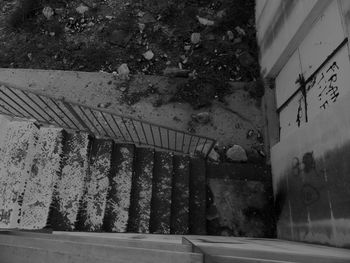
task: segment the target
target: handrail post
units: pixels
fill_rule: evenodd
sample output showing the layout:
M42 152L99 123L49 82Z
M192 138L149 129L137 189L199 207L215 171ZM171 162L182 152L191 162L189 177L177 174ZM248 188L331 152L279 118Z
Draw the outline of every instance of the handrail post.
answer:
M93 134L91 130L90 130L88 126L78 114L70 104L64 101L64 99L61 100L64 105L74 117L89 133Z

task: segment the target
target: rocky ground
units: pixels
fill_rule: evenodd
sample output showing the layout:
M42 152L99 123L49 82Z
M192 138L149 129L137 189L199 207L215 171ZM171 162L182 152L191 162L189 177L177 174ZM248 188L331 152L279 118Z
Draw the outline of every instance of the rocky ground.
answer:
M171 97L173 101L188 102L195 108L206 106L216 99L221 99L230 91L228 81L254 81L259 79L259 70L255 37L254 14L254 0L244 0L151 0L147 1L137 0L75 0L71 1L61 0L5 0L0 3L0 67L21 68L114 72L127 78L127 74L166 75L172 77L187 77L186 81L178 86L177 92ZM143 96L155 91L149 89Z

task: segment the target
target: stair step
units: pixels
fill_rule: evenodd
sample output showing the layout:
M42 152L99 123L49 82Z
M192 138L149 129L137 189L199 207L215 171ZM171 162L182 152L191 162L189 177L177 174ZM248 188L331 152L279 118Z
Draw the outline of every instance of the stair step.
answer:
M8 126L11 122L9 118L3 115L0 115L0 161L1 163L4 156L4 151L7 149L3 147L6 141L6 137Z
M104 221L104 230L108 232L127 232L127 225L129 217L129 213L131 190L132 183L133 165L134 153L135 149L133 145L128 145L116 144L113 150L112 161L112 170L110 180L110 189L108 195L108 199Z
M154 151L150 149L146 148L137 148L135 152L135 160L133 177L132 182L132 188L130 206L129 213L128 232L145 233L149 233L149 227L151 206L152 188L152 179L154 160Z
M63 240L101 245L110 245L122 247L129 247L164 250L183 252L192 252L192 245L185 245L181 243L181 239L179 237L179 242L173 242L173 240L163 235L161 237L157 238L152 235L135 235L125 236L125 234L107 233L78 232L55 232L51 234L45 233L41 233L25 231L1 231L0 235L9 235L20 236L44 239L48 239Z
M4 255L8 255L10 246L17 247L17 253L20 253L21 248L33 248L46 250L47 254L51 254L53 252L59 252L64 255L68 254L73 257L84 255L84 257L94 257L96 261L95 262L114 262L163 262L179 263L202 262L202 254L183 252L178 252L162 250L138 248L113 246L114 245L100 245L89 243L74 242L74 241L33 238L10 236L6 236L6 239L0 236L0 255L5 259ZM40 255L40 258L30 257L28 261L28 255L22 255L22 257L17 257L17 261L5 261L8 262L48 262L44 255ZM61 256L57 255L61 261L53 261L56 262L63 262ZM66 262L77 262L75 261L63 261ZM6 260L10 260L10 258L6 258Z
M173 159L173 183L172 196L171 219L171 225L170 229L172 234L188 234L189 230L189 188L190 166L190 158L185 156L175 155Z
M206 182L206 163L204 159L200 158L191 158L190 167L190 185L189 218L189 226L191 234L202 235L206 235L206 193L207 189Z
M0 192L2 193L0 196L0 228L10 228L17 227L20 212L20 208L26 184L31 167L34 151L38 136L38 129L33 122L26 122L14 121L1 128L2 128L2 136L3 134L2 146L0 154Z
M173 154L166 152L155 152L154 159L153 180L153 184L151 206L150 229L150 233L170 234L171 207L172 186L173 168Z
M55 185L57 181L58 175L60 172L62 156L62 150L63 146L62 142L63 138L63 130L55 128L40 128L38 142L36 146L30 173L27 183L23 198L22 211L20 221L20 228L27 229L40 229L45 227L47 222L50 207L52 200Z
M49 221L51 227L55 230L74 230L74 228L77 217L79 207L83 194L86 177L88 170L88 158L90 142L88 134L84 133L65 133L64 140L62 166L62 171L57 183L54 199L50 212Z
M113 142L109 140L95 139L92 143L89 164L88 174L86 178L86 183L81 205L78 213L76 225L76 229L82 231L101 231L104 217L107 199L107 195L109 186L109 174L111 167L111 158Z

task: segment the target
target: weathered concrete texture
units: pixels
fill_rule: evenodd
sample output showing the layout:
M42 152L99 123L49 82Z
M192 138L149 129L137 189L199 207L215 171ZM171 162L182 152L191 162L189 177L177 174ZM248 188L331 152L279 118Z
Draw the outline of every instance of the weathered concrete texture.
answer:
M101 231L104 217L107 199L107 195L109 186L109 174L111 167L111 158L113 141L96 139L93 142L91 150L90 161L88 175L86 181L85 189L82 204L79 211L76 226L76 230L89 231Z
M127 228L127 224L129 217L130 198L131 194L132 184L133 161L135 149L133 145L126 145L118 144L113 148L112 163L112 170L110 174L110 186L107 200L108 198L103 227L105 231L112 232L126 232Z
M239 163L224 163L220 164L212 163L207 163L206 172L208 182L210 190L210 194L207 199L208 203L207 215L208 223L208 233L214 235L250 236L251 237L275 237L275 225L271 174L268 168L263 164Z
M88 135L83 133L65 133L64 136L63 157L62 162L62 170L57 183L53 202L51 208L49 219L50 226L55 230L74 230L74 228L80 204L84 189L85 182L88 170L88 158L90 142Z
M132 184L132 190L130 207L129 212L128 232L145 233L149 233L149 225L151 209L152 185L152 181L154 161L154 151L150 149L144 148L137 148L135 154L135 161L133 177Z
M59 263L57 262L76 263L91 263L95 262L118 263L143 263L159 262L170 263L198 263L203 262L203 255L198 253L170 251L164 250L136 248L134 247L123 247L112 245L106 245L76 242L66 240L44 239L35 239L28 237L6 236L6 240L0 238L0 254L2 262L11 263L48 262Z
M206 177L206 173L205 160L200 158L192 158L190 164L190 183L189 188L190 192L189 211L189 228L191 234L204 235L207 233L206 224L206 194L207 190Z
M312 242L342 247L350 247L350 213L348 208L350 203L348 158L350 150L350 134L349 105L350 93L347 92L333 105L316 116L305 125L274 146L271 151L271 155L274 189L277 211L277 225L278 237L297 241Z
M288 60L290 56L303 39L318 16L331 1L323 0L314 0L312 1L267 1L265 6L257 19L257 40L260 48L261 56L260 61L263 77L267 76L274 77Z
M263 182L255 181L226 180L216 179L209 179L209 185L213 198L213 203L210 209L215 209L217 214L210 213L210 222L208 223L210 226L210 234L215 235L228 235L235 236L258 237L272 237L273 229L273 216L269 201L269 193L267 193Z
M58 97L63 97L90 106L111 103L108 109L120 114L132 116L141 119L161 124L168 127L186 131L189 127L189 122L193 121L191 116L201 112L210 112L211 122L204 125L195 125L196 134L207 136L217 139L220 143L225 145L239 142L241 146L247 149L254 145L260 143L255 139L245 137L249 129L261 130L264 125L260 107L245 88L247 83L238 83L232 84L232 94L225 97L225 103L216 102L210 107L206 107L199 110L194 110L189 103L176 103L168 101L177 89L177 85L185 81L180 78L170 78L162 76L138 75L131 76L130 81L126 82L114 77L112 74L45 70L19 69L0 69L0 78L3 82L28 88L28 90L39 91ZM148 94L130 106L123 98L127 96L137 96L149 88L148 84L152 85L158 92L154 94ZM163 104L158 107L153 106L161 98ZM126 91L121 91L121 87L127 87Z
M39 132L39 137L32 164L30 173L23 198L22 211L20 222L20 228L29 229L40 229L46 226L49 213L49 209L52 202L55 184L56 184L61 167L62 155L62 150L63 146L62 142L63 138L63 130L54 128L41 128Z
M171 205L172 195L172 188L173 166L173 156L171 153L163 152L155 152L154 160L153 181L151 207L150 230L151 233L155 233L170 234Z
M207 255L214 262L235 262L240 263L247 262L264 262L285 263L289 262L308 263L314 262L323 263L346 263L350 261L350 250L334 248L324 246L310 245L304 243L285 241L278 239L241 238L233 237L201 236L191 236L186 238Z
M279 235L287 239L336 245L344 247L350 247L350 243L349 239L350 233L349 225L350 221L350 196L349 192L350 180L347 175L350 173L350 166L348 160L350 152L350 142L341 147L328 151L322 156L318 158L314 157L312 152L306 153L303 157L302 161L304 165L303 169L298 163L296 158L294 162L295 167L286 172L286 176L283 180L279 182L278 189L276 196L280 209L278 210L279 214L278 231Z
M5 120L1 120L1 130L2 140L0 151L0 191L1 195L0 202L0 228L18 227L18 220L20 216L23 197L24 192L27 182L31 164L33 159L33 155L38 135L38 128L31 122L24 122L16 121L9 123Z
M189 157L175 155L173 159L173 180L171 216L171 223L170 230L172 234L188 234L189 230L189 188L190 166L190 162Z
M218 163L208 162L206 166L207 176L208 179L215 179L230 180L228 179L237 180L247 180L268 182L271 183L271 176L266 165L262 164L252 163Z

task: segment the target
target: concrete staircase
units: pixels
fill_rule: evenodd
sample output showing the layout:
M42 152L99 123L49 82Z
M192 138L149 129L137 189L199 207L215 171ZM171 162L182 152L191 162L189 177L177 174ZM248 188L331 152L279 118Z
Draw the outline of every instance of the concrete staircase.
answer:
M71 133L59 128L39 127L33 122L23 121L9 121L5 119L1 121L0 162L0 228L39 229L47 228L63 231L152 233L165 234L206 234L206 194L205 163L203 159L177 155L167 152L161 152L146 148L139 148L129 144L117 144L110 140L93 138L83 133Z

